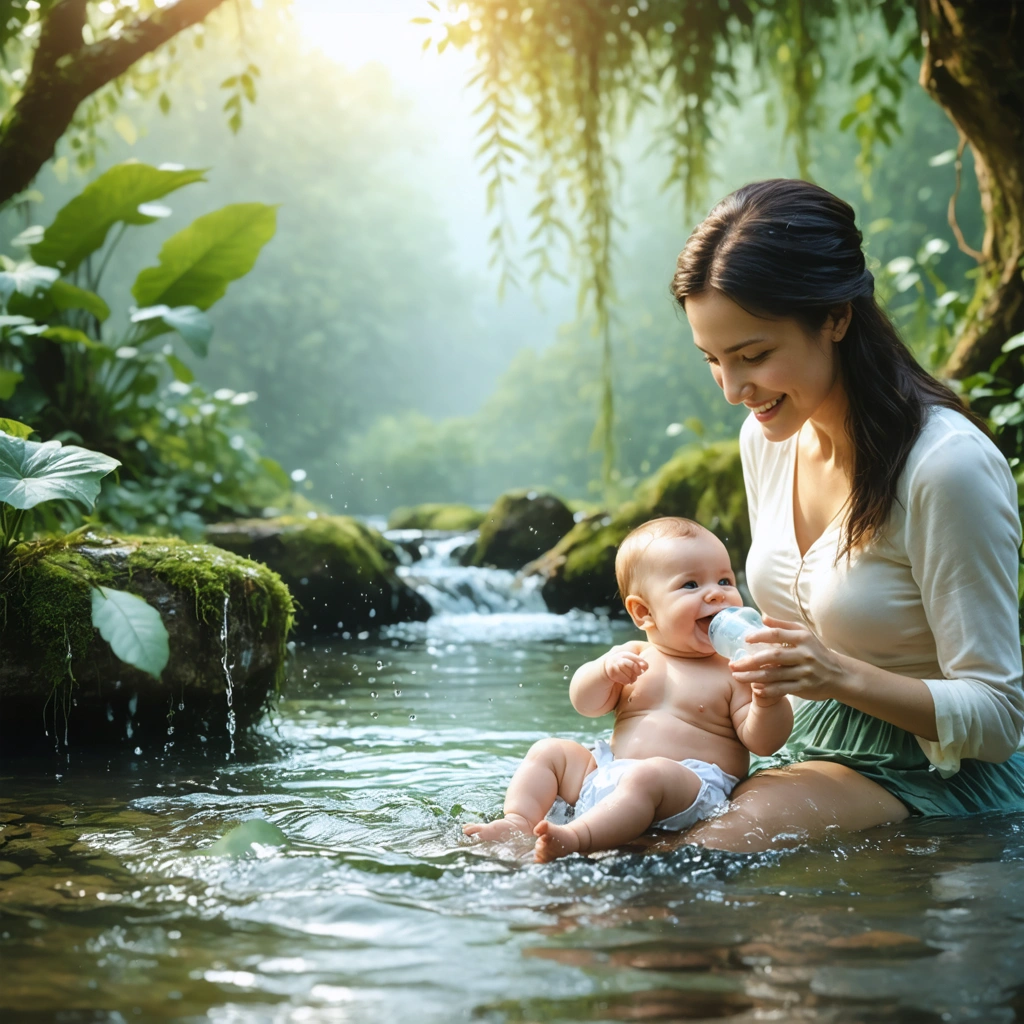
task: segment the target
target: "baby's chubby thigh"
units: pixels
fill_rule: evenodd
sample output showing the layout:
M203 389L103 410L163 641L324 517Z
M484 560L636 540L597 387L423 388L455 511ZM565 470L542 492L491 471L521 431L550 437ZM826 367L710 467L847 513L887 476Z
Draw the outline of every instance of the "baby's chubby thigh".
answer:
M662 757L641 758L614 762L619 774L615 787L615 800L637 802L650 812L652 821L659 821L673 816L691 807L701 791L703 781L694 771L677 761Z

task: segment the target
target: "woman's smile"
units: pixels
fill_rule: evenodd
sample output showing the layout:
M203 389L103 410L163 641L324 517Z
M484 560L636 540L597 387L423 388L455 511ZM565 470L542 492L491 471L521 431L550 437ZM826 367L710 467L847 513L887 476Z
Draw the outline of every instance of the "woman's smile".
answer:
M755 417L760 422L765 422L773 418L777 413L780 405L786 396L783 394L761 405L748 405Z

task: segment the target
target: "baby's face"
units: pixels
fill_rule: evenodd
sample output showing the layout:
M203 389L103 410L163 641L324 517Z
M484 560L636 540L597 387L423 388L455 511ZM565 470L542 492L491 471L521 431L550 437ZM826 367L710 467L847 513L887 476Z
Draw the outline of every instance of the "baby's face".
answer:
M713 616L727 606L741 606L742 602L725 546L713 534L698 537L664 538L654 541L645 552L638 576L638 586L655 628L646 630L652 641L683 653L712 654L713 649L708 638L708 627Z

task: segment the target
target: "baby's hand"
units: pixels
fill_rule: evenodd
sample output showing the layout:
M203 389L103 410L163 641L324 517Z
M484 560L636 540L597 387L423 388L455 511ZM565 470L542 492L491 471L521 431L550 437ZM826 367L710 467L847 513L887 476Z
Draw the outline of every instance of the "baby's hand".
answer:
M780 694L773 696L768 696L764 691L763 685L759 684L752 684L751 691L752 703L756 706L765 708L772 707L780 701L786 699L785 694Z
M625 648L614 648L603 657L602 662L604 672L610 681L624 686L634 683L639 676L649 668L648 664L643 657Z

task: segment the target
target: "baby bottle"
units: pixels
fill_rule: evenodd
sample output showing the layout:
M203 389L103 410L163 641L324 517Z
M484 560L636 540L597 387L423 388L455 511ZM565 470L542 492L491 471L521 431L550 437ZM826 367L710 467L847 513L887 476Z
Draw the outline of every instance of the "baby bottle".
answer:
M761 617L755 609L748 607L727 607L713 617L708 630L709 639L716 652L729 660L734 660L763 649L769 649L774 645L762 643L744 643L744 637L748 634L764 627Z

